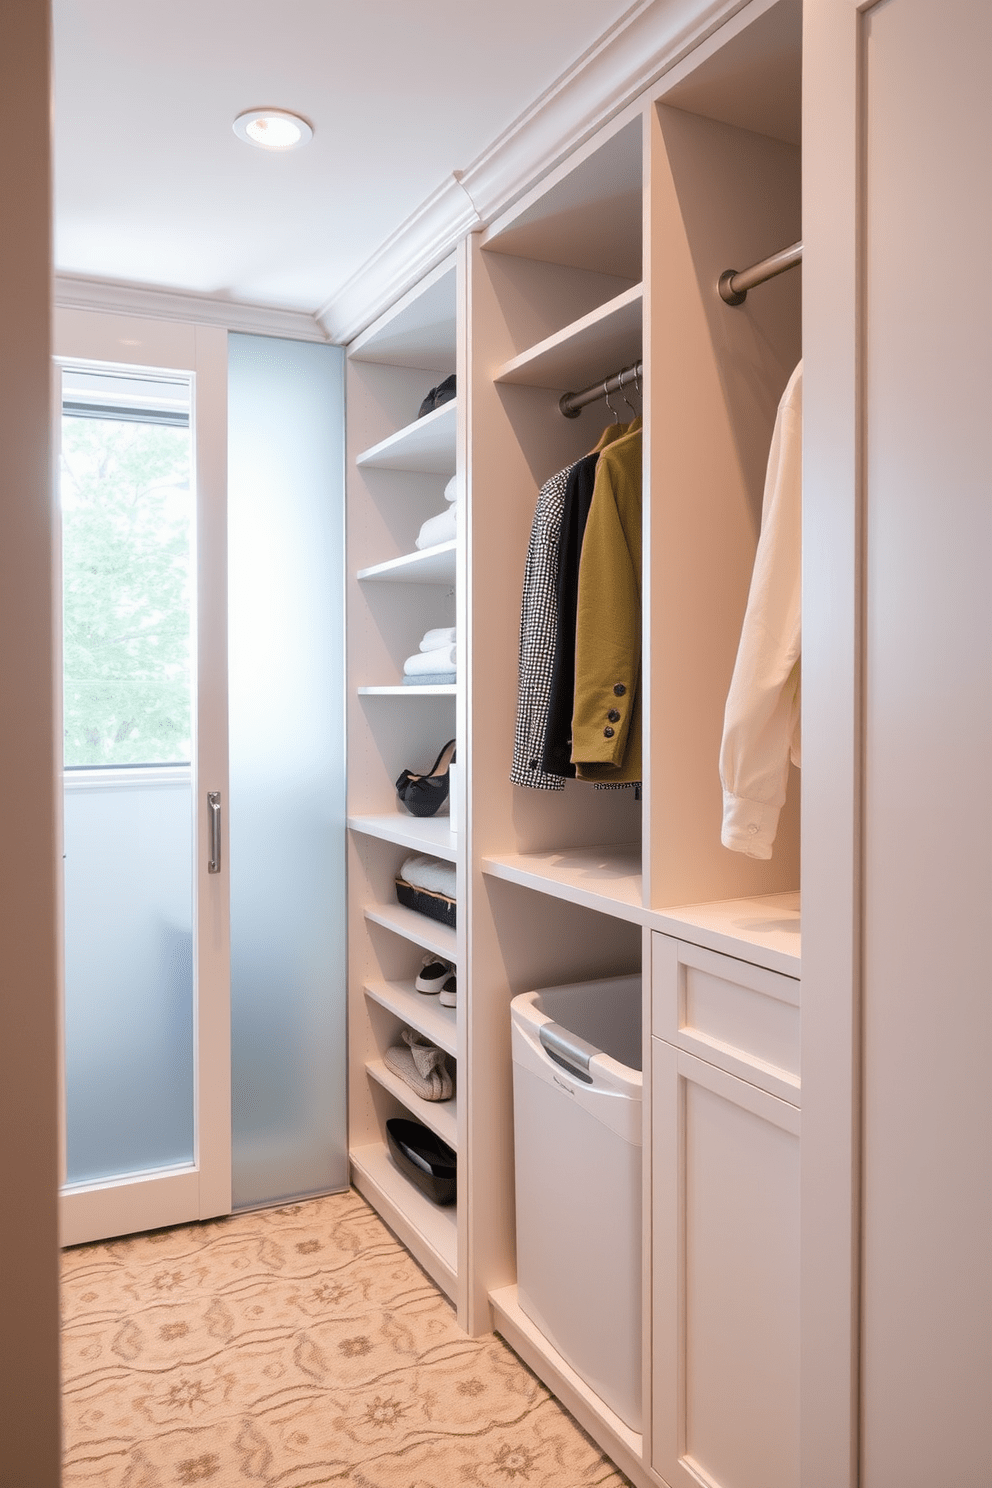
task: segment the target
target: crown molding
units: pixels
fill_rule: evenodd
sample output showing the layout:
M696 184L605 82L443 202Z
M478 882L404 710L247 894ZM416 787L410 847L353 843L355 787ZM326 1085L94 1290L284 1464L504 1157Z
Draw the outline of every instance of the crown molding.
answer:
M117 313L185 323L218 326L229 330L302 340L325 342L328 338L314 316L306 312L256 305L210 296L102 279L56 274L53 283L54 305L59 308Z
M408 289L444 259L469 232L485 225L463 183L461 172L454 172L375 252L317 313L316 319L329 340L342 345L352 340Z
M395 300L445 257L468 231L487 226L561 160L646 91L702 41L747 4L749 0L639 0L464 170L454 172L422 206L390 235L371 258L322 306L315 317L330 341L349 343Z

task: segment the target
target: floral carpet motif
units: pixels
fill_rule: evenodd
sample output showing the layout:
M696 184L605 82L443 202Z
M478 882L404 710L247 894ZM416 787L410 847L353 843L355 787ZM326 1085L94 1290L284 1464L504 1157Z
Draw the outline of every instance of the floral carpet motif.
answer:
M468 1339L458 1328L452 1308L363 1200L352 1192L275 1209L73 1249L63 1256L64 1488L307 1488L338 1483L364 1488L619 1488L627 1481L499 1338Z

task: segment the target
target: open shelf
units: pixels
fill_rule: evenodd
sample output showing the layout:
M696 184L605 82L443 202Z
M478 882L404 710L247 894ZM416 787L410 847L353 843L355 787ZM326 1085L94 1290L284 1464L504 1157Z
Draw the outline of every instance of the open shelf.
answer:
M359 570L357 577L360 581L388 581L427 584L451 584L455 583L456 541L450 541Z
M601 847L570 848L532 853L493 856L482 859L483 873L607 914L641 924L647 923L649 916L642 903L641 849L639 844L613 844Z
M415 1258L450 1297L454 1298L457 1270L457 1212L455 1206L437 1206L422 1193L395 1167L384 1141L352 1149L350 1156L354 1186L365 1196Z
M437 994L420 993L411 981L368 982L365 987L366 996L384 1007L409 1026L420 1032L454 1058L457 1053L457 1009L441 1005Z
M396 812L390 814L348 817L348 826L353 830L407 847L419 852L426 852L453 862L457 858L458 838L451 833L448 815L425 818L401 815Z
M427 275L423 282L398 301L373 327L359 335L349 348L349 359L426 370L437 370L440 380L455 369L457 326L455 272L452 265L447 264Z
M453 963L457 962L457 944L456 931L450 927L397 903L366 906L363 912L366 920L380 925L413 943Z
M457 414L457 400L452 400L439 408L399 430L357 456L356 464L361 467L409 471L420 473L450 476L455 473Z
M421 686L388 685L376 686L361 686L356 689L358 695L367 696L408 696L417 697L456 696L457 685L453 683Z
M428 1127L457 1152L457 1095L446 1101L427 1101L418 1096L408 1084L389 1069L382 1060L366 1062L366 1073L397 1099L415 1119Z
M503 365L495 374L494 381L561 390L577 390L640 360L642 352L642 285L636 285Z
M531 1369L550 1386L558 1398L583 1426L601 1440L604 1427L613 1440L640 1461L643 1449L643 1437L631 1429L590 1387L544 1336L519 1305L517 1285L512 1285L490 1292L489 1299L493 1314L494 1330L500 1334ZM631 1465L611 1446L610 1451L618 1467L629 1472Z

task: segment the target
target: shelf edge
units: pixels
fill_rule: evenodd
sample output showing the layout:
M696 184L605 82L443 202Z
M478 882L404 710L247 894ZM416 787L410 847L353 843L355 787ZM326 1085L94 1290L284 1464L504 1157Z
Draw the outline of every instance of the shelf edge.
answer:
M588 330L596 328L627 307L643 300L643 283L640 283L590 312L522 352L501 366L493 375L493 382L499 384L551 351L565 346Z

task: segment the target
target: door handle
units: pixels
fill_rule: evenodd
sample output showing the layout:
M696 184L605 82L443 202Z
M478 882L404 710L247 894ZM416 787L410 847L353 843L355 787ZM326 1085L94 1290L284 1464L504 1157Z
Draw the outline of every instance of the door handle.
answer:
M210 858L208 862L208 872L212 874L219 873L221 869L221 793L217 791L209 791L207 796L210 836Z

